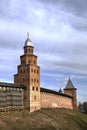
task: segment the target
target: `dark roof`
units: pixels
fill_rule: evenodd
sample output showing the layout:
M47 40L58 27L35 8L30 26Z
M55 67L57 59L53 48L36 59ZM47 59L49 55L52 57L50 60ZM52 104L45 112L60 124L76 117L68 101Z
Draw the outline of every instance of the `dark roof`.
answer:
M26 55L29 56L33 56L37 58L39 56L37 56L33 54L34 55L30 54L28 54ZM19 57L27 56L25 55L27 54L25 54L22 55Z
M69 79L66 85L65 89L76 89L73 84L70 78Z
M64 91L60 88L58 92L61 93Z
M12 83L0 82L0 86L5 87L10 87L19 88L23 88L24 90L25 87L23 85L15 84Z
M52 94L59 95L71 98L73 97L66 94L62 93L52 90L46 88L42 88L41 86L40 91L42 92L51 93Z

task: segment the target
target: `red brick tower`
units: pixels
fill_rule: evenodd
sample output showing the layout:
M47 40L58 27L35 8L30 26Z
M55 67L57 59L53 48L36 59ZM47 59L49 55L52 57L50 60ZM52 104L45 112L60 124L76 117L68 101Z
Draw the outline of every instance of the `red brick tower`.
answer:
M26 90L24 92L24 105L27 109L28 110L31 112L36 110L39 109L40 109L40 68L37 64L37 56L33 54L34 48L34 47L30 39L29 38L29 33L26 42L25 40L24 50L24 54L21 56L20 57L21 64L19 65L18 65L17 69L17 73L18 74L14 75L14 83L22 84L22 85L26 86Z
M72 105L74 110L77 110L77 99L76 90L77 90L74 86L70 78L69 79L64 90L64 93L73 97L72 100Z

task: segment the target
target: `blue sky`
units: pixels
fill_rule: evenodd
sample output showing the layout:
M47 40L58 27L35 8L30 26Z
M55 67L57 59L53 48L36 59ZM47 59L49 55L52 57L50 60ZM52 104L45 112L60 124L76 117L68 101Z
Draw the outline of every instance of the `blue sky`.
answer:
M71 79L74 85L78 90L77 91L78 97L78 101L87 101L87 0L52 0L0 0L0 81L9 82L13 82L13 76L17 71L17 65L20 64L20 57L23 53L23 48L25 41L27 37L27 32L31 33L30 34L30 38L34 44L35 50L34 54L38 55L38 65L40 65L41 69L41 87L44 87L58 91L61 86L62 90L65 86L69 77L71 77Z

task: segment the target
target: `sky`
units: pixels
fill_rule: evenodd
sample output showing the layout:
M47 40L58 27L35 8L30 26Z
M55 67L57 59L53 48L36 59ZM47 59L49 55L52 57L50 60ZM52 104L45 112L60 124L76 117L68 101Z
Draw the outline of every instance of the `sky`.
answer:
M41 87L46 87L44 88L52 89L57 91L61 88L64 89L69 78L70 77L74 85L77 89L77 98L78 102L82 102L87 101L87 0L23 0L0 0L0 82L11 82L15 81L13 75L17 73L17 67L20 63L20 57L23 53L23 48L25 41L27 38L27 32L29 32L29 35L32 42L34 46L34 52L38 57L38 65L40 66L41 72L40 77L41 75Z

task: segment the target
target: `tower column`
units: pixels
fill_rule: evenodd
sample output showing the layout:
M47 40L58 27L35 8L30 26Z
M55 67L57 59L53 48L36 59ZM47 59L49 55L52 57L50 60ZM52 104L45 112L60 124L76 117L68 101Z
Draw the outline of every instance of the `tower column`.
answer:
M38 109L40 109L40 68L37 64L37 56L33 54L34 48L32 41L29 39L29 35L28 33L27 40L25 41L24 48L24 53L21 57L20 55L20 65L18 65L17 69L17 73L18 74L14 75L14 83L22 84L22 85L26 86L26 90L24 92L24 104L27 110L31 111L30 112L34 111Z
M74 86L70 78L69 79L67 83L65 88L64 89L64 93L70 96L72 96L72 106L74 110L77 110L77 99L76 90L77 90Z

